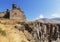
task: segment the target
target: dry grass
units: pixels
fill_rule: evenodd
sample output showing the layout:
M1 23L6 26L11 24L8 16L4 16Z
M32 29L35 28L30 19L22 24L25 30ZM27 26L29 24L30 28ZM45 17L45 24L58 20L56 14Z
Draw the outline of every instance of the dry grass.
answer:
M1 29L0 30L1 33L0 33L0 42L21 42L22 40L26 42L29 42L22 31L19 32L19 31L12 26L12 24L15 24L17 21L14 21L14 20L8 20L8 19L5 19L6 20L2 19L0 20L0 27ZM6 36L2 36L5 35L6 32ZM11 23L9 24L9 23ZM2 33L2 35L1 34ZM7 23L7 24L6 23ZM5 25L6 24L6 25Z

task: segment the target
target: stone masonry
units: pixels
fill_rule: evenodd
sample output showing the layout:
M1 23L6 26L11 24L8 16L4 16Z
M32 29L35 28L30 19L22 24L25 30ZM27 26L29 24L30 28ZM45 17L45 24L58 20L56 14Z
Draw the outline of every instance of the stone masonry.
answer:
M12 10L7 9L6 12L0 12L0 18L4 18L11 19L22 20L26 20L26 18L23 11L22 12L21 8L17 8L16 4L12 4Z

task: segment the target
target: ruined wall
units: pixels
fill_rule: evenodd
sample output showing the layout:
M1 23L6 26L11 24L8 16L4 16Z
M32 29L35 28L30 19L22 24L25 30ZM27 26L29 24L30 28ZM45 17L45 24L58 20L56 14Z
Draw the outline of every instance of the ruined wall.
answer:
M21 8L17 8L16 4L12 4L12 10L7 9L6 12L1 12L0 14L0 18L6 18L11 19L22 20L26 20L26 15L25 17L23 10L22 12Z
M5 12L1 12L0 14L0 18L2 18L7 14Z
M18 20L16 19L25 20L26 19L25 15L19 10L17 9L13 9L15 10L11 10L10 13L10 19L15 19Z

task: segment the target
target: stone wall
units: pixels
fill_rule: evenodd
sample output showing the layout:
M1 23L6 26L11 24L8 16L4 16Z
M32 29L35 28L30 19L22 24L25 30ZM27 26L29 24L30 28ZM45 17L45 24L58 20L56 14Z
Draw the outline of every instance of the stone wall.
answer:
M6 18L11 19L22 20L26 20L26 17L21 9L22 8L17 8L16 4L13 4L12 6L12 10L7 9L6 12L1 12L0 14L0 18Z
M14 19L18 20L16 19L25 20L26 19L25 14L24 16L24 12L23 14L20 10L17 9L13 9L15 10L10 11L10 19Z

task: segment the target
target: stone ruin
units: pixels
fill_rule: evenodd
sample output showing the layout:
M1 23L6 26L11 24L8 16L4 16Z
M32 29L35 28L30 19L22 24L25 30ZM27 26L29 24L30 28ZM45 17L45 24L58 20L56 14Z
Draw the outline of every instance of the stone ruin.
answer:
M7 9L5 12L0 12L0 18L4 18L11 19L22 20L26 20L26 18L23 11L22 12L21 8L17 8L16 4L12 4L12 10Z

